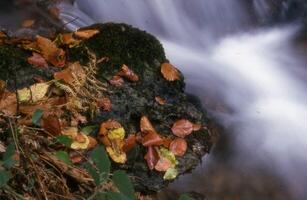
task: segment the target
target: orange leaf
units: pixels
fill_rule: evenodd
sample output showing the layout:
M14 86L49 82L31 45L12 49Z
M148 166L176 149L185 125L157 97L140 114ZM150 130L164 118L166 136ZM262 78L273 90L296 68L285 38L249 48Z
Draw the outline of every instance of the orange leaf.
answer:
M64 51L56 46L52 41L46 38L39 36L37 36L37 44L40 49L42 52L43 57L49 62L55 66L60 67L64 67L66 59Z
M124 152L128 152L135 147L136 143L136 136L134 134L130 134L126 140L125 138L125 143L123 147Z
M97 100L97 105L99 108L103 108L104 111L111 111L112 107L112 104L110 99L108 98L102 98Z
M182 156L186 153L187 147L187 143L184 139L180 138L176 138L178 139L173 140L170 145L169 149L174 155L178 156Z
M27 60L29 64L39 67L43 68L47 68L48 67L48 63L46 61L40 54L33 52L31 58L30 56Z
M185 138L184 137L191 134L194 128L194 124L189 121L185 119L183 119L176 121L173 125L171 131L172 129L173 134L179 137Z
M193 131L197 131L201 129L202 127L202 125L200 124L193 124Z
M82 162L83 158L83 156L78 154L72 154L70 155L70 159L74 165L75 164Z
M109 79L110 84L115 86L118 87L122 86L124 83L124 81L120 76L116 75L115 76L114 75L110 81Z
M81 143L85 143L86 141L86 137L88 136L78 133L74 139L76 142Z
M99 135L103 135L103 136L107 135L108 131L114 129L120 128L122 127L120 123L115 120L111 119L107 120L107 121L102 123L100 126Z
M170 138L163 138L163 144L162 145L167 148L169 148L170 145L172 141Z
M163 76L166 80L171 81L179 80L179 72L174 66L169 63L163 63L161 66L161 72Z
M33 26L35 22L35 20L31 19L26 19L28 20L24 20L22 23L22 27L25 28L29 28Z
M102 143L106 146L111 146L112 145L111 142L107 136L104 136L100 137L101 144Z
M61 125L59 120L57 116L53 115L48 115L50 116L43 117L42 120L42 128L48 132L53 135L60 135L61 133Z
M142 145L145 146L160 145L164 144L163 143L163 139L160 136L160 135L154 132L150 132L146 134L142 139Z
M7 92L5 91L1 96L3 97L0 100L0 111L7 115L12 115L16 114L17 110L17 103L16 94L14 93Z
M172 165L171 161L168 159L164 157L160 157L160 158L155 166L155 169L158 171L167 171Z
M153 170L159 159L159 155L155 148L151 146L149 146L148 149L147 153L145 155L145 157L144 157L147 162L147 164L150 170Z
M161 105L165 105L167 101L164 99L158 96L155 97L156 102L160 104Z
M139 79L138 75L135 74L127 65L123 64L121 70L118 74L120 76L122 76L133 82L137 82Z
M75 36L82 39L88 39L99 33L99 30L93 29L91 30L79 30L75 32L74 33Z
M149 120L146 116L143 116L140 121L140 128L143 133L149 133L151 132L156 133L156 131Z
M79 62L74 62L76 63L71 63L67 68L59 72L55 72L54 74L54 78L58 80L62 80L67 83L71 85L74 85L75 79L78 78L78 81L82 83L85 78L86 75L85 72L81 66Z
M95 148L98 143L96 139L90 136L88 136L89 140L89 141L88 149L92 149Z

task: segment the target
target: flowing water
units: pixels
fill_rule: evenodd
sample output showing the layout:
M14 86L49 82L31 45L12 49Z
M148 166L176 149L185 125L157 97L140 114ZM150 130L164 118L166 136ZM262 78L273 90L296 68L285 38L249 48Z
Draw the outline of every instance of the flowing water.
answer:
M307 159L306 155L307 149L307 100L306 85L307 71L306 62L303 55L299 54L293 42L293 38L300 29L300 24L276 25L272 27L259 27L256 22L267 20L269 13L269 4L264 0L255 0L249 5L242 0L137 0L133 1L121 0L78 0L74 7L64 4L60 5L62 9L61 18L67 22L78 17L73 23L68 24L68 28L73 29L96 22L104 22L111 21L128 23L154 34L162 41L168 57L185 74L187 85L187 90L199 96L209 109L209 113L223 126L224 131L221 140L227 142L217 146L213 154L204 159L204 163L191 174L183 177L170 186L169 190L180 192L194 190L208 195L209 199L293 199L302 200L307 198ZM220 149L226 148L226 155L221 156L217 153ZM216 105L223 105L222 109L212 106L212 102ZM286 4L281 7L286 8Z

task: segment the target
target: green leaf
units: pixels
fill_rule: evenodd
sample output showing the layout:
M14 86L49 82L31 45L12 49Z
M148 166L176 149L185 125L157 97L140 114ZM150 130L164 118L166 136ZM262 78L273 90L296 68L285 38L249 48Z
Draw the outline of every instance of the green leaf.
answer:
M104 148L105 147L99 146L93 150L91 154L91 157L92 159L95 163L99 171L100 176L101 178L106 180L108 177L110 172L110 168L111 164L107 154Z
M1 187L5 186L10 179L11 177L10 173L6 171L2 170L0 170L0 187Z
M178 175L178 170L175 168L169 168L165 173L163 177L164 180L171 180L175 179Z
M186 194L184 194L180 196L179 200L194 200L194 198L192 198Z
M14 156L15 152L15 148L14 144L9 144L7 147L5 154L4 152L3 160L3 164L6 168L10 168L14 166L16 162L12 157Z
M97 125L93 125L91 126L87 126L81 129L81 132L86 135L88 135L92 132L97 128L99 127Z
M56 137L57 141L58 142L63 144L67 147L70 147L73 141L70 137L63 135L58 136Z
M99 192L98 192L96 197L97 197L98 200L106 200L106 196L105 193Z
M133 200L131 199L130 199L124 196L123 194L116 192L109 191L107 194L108 200Z
M112 179L113 183L114 183L121 193L130 199L135 199L135 192L132 184L129 178L124 171L120 170L118 170L114 172Z
M38 126L40 126L40 122L41 118L43 115L43 110L37 109L34 113L32 117L32 123Z
M92 164L87 163L85 164L85 168L92 177L94 180L94 182L97 186L100 185L101 181L100 180L100 176L96 169L91 165Z
M70 158L67 152L63 151L57 151L55 154L56 157L60 160L69 165L72 165Z

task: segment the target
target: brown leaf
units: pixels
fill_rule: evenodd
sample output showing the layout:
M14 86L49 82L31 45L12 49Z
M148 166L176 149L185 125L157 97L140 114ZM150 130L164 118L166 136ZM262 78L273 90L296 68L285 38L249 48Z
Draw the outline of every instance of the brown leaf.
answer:
M160 158L155 166L155 169L158 171L167 171L172 165L171 161L168 159L164 157L160 157Z
M194 124L188 120L184 119L182 119L177 121L173 124L173 125L171 129L174 135L175 135L179 137L184 138L185 136L189 135L193 132L194 126Z
M155 98L156 102L160 104L161 105L165 105L167 101L161 97L157 96Z
M115 120L111 119L107 120L107 121L102 123L100 126L99 135L106 136L109 130L120 128L122 127L120 123Z
M55 72L54 74L54 78L58 80L62 80L66 83L76 86L75 83L77 81L82 84L84 83L86 76L85 72L78 61L74 63L70 63L69 66L65 69L59 72Z
M37 44L41 51L44 58L49 62L55 66L60 67L64 67L66 61L65 52L61 49L56 46L52 41L46 38L39 36L37 36Z
M186 152L187 148L187 144L186 140L185 140L181 138L177 138L171 142L169 149L174 155L179 156L183 156Z
M82 162L83 160L83 156L77 153L71 153L70 155L70 159L73 164L77 164Z
M111 146L112 145L110 140L107 136L104 136L100 137L100 142L106 146Z
M197 131L201 129L202 127L202 125L200 124L193 124L193 131Z
M147 164L150 170L153 170L159 159L159 155L155 148L151 146L149 146L148 149L147 153L145 155L145 157L144 157L147 162Z
M135 147L136 143L136 136L134 134L130 134L127 138L126 140L125 138L125 143L123 147L123 151L126 152L128 152Z
M166 80L171 81L179 80L179 72L174 66L169 63L163 63L161 66L161 72L163 76Z
M41 122L42 124L42 128L48 132L53 135L60 135L61 133L61 125L60 121L57 116L53 115L47 115L49 116L44 117L46 116L43 117Z
M28 20L24 20L22 23L22 27L25 28L29 28L33 26L35 22L35 20L31 19L26 19Z
M90 136L88 136L89 140L88 150L89 149L94 149L96 147L98 143L96 139Z
M127 65L123 64L121 70L118 74L120 76L124 77L133 82L135 82L139 81L139 79L138 75L135 74Z
M85 143L86 142L86 138L87 136L83 134L78 133L74 139L75 141L81 143Z
M94 29L91 29L87 30L79 30L75 32L74 33L75 36L82 39L88 39L99 33L99 30Z
M149 120L146 116L143 116L140 121L140 128L143 133L152 133L150 132L156 133L156 131Z
M0 100L0 111L7 115L15 115L17 111L17 102L16 95L15 93L7 92L6 91L2 94L2 98Z
M110 81L109 79L109 82L110 84L115 86L118 87L122 86L124 83L124 81L120 76L116 75L115 76L114 75Z
M97 101L97 105L98 107L103 109L105 111L111 111L112 107L112 104L110 99L106 97L104 98L98 99Z
M148 147L146 146L161 145L163 144L163 140L160 135L155 132L150 132L146 134L142 139L142 145Z
M7 38L7 34L5 32L1 31L0 32L0 39L3 38Z
M31 58L30 56L27 60L29 64L42 68L47 68L48 66L48 64L44 58L44 56L43 58L40 54L33 52Z
M169 148L170 145L172 141L172 139L168 138L163 138L163 144L162 145L167 148Z

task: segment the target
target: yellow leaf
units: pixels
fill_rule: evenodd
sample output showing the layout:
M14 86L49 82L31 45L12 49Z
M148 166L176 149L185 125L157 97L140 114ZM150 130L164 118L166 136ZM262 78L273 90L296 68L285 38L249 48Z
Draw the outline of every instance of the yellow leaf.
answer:
M176 178L178 174L178 172L176 168L169 168L165 173L163 177L164 180L172 180Z
M125 137L125 132L124 128L121 127L121 128L114 129L109 131L108 134L108 138L111 140L118 139L123 140Z
M49 83L38 83L31 86L29 87L31 88L24 88L20 90L16 91L18 92L18 98L20 102L28 102L30 101L35 102L39 101L43 99L47 93L50 85Z
M106 147L106 150L111 158L114 162L124 164L126 162L127 158L126 153L122 152L118 152L114 151L112 147Z
M81 134L84 139L84 141L78 142L80 141L75 141L75 139L71 145L71 148L75 150L78 150L87 149L89 145L90 141L88 137L89 136L87 136L83 134Z

